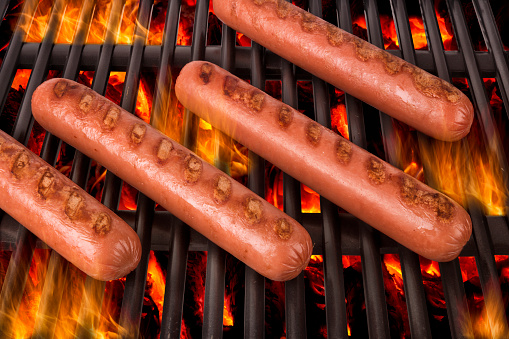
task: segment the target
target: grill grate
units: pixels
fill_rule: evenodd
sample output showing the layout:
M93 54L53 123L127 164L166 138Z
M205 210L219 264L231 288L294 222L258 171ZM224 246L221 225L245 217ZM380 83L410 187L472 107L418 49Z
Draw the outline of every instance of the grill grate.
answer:
M141 71L154 67L159 69L151 121L161 119L172 82L172 70L178 69L191 60L206 59L251 80L253 86L264 89L266 79L280 79L282 83L282 101L297 108L297 79L312 80L315 121L330 128L329 84L296 68L254 42L250 48L235 46L235 32L223 25L221 46L206 46L209 0L197 0L192 46L176 46L180 0L169 0L162 46L144 46L153 0L140 0L134 45L115 45L113 32L119 24L119 16L113 15L103 46L84 44L95 1L84 0L81 25L72 45L55 44L64 0L55 0L46 35L41 43L24 43L24 31L18 28L13 34L0 71L0 88L0 113L4 107L9 89L17 69L28 68L33 70L11 135L27 144L33 124L29 99L37 86L46 78L49 69L62 69L64 78L76 79L79 70L95 70L92 88L101 94L105 93L110 70L127 70L121 106L133 113ZM336 206L321 198L321 214L303 215L300 210L300 183L285 174L284 179L284 208L287 213L302 223L310 233L315 244L315 254L324 254L324 278L328 337L348 338L344 278L340 258L346 254L361 255L369 337L386 338L391 336L383 281L381 253L396 253L400 255L411 336L417 338L430 338L431 332L418 256L347 214L338 214ZM140 194L136 212L118 212L139 234L143 249L141 264L127 277L119 324L124 337L138 337L150 249L169 251L161 338L180 338L188 250L208 250L202 337L221 337L225 282L225 252L167 213L154 211L155 203ZM448 81L452 75L467 78L484 137L495 135L495 142L485 142L496 153L501 169L507 174L507 161L482 79L486 75L495 75L501 90L504 105L509 113L509 73L507 59L489 3L483 0L473 2L489 52L474 52L460 0L446 0L459 51L444 51L433 2L419 0L429 46L429 51L414 51L405 1L390 0L391 5L401 49L388 51ZM467 204L474 226L473 236L460 255L475 256L484 295L493 294L485 303L503 303L494 257L509 252L509 230L507 217L486 217L478 201L471 199ZM30 266L37 239L4 213L0 222L1 249L14 249L0 296L0 330L9 334L12 319L9 315L17 312ZM469 312L459 263L457 259L440 265L451 335L455 339L473 331L461 321ZM265 308L265 278L245 267L244 337L259 338L264 336ZM291 338L305 337L307 332L304 278L303 274L285 284L286 334ZM88 314L89 302L101 305L105 284L88 278L85 284L86 294L96 296L89 301L84 300L80 316L82 326L76 332L79 338L92 337L97 315ZM362 102L345 94L350 140L364 148L368 146ZM62 293L50 297L55 285L45 284L42 300L51 300L39 313L33 337L49 337L55 328L42 326L42 319L55 316ZM377 1L364 0L369 42L384 48ZM386 159L398 167L392 119L379 112ZM249 188L260 195L264 195L264 160L250 151ZM108 172L101 201L115 211L119 198L122 181ZM91 159L76 151L71 177L81 188L86 186ZM198 118L186 110L182 144L195 150ZM47 134L40 155L54 166L61 146L58 138ZM67 262L53 251L46 280L56 282L67 270ZM336 4L339 26L351 32L350 1L338 0ZM35 9L37 0L26 0L18 23L21 27ZM309 0L309 11L318 16L322 15L321 1ZM507 327L506 318L489 316L489 323ZM215 165L226 171L224 154L218 152ZM120 13L124 1L114 0L112 13ZM435 142L420 134L418 140L420 146ZM0 13L4 17L9 3L1 2ZM469 145L463 141L464 154L469 154ZM431 177L426 180L432 186L436 186Z

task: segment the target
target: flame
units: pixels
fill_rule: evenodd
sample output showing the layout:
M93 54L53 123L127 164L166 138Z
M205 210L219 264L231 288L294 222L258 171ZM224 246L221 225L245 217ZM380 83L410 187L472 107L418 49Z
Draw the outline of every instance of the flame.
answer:
M467 208L467 197L472 196L480 202L487 215L505 215L508 193L504 175L500 168L497 153L484 143L479 123L475 119L471 131L465 139L469 146L469 155L466 156L464 145L462 141L452 143L434 140L419 147L416 134L409 128L400 123L395 123L397 157L401 167L407 173L424 182L425 173L424 168L437 189ZM495 87L491 93L492 97L491 102L494 108L498 107L500 99L496 94ZM493 138L487 141L487 145L495 144L494 136L487 136ZM493 79L485 79L485 83L490 84L496 80ZM465 81L457 82L464 86L468 86Z
M148 267L147 274L147 287L148 293L151 297L157 307L159 311L159 324L162 320L162 313L164 301L165 289L166 275L163 271L153 251L150 251Z
M488 282L481 292L481 288L475 258L473 257L460 258L460 265L462 273L463 281L475 286L477 290L473 290L471 297L468 298L468 307L470 315L463 315L462 323L465 337L486 338L505 338L509 337L509 332L505 320L505 308L504 301L495 292L495 285L507 282L509 275L507 275L509 261L508 256L495 256L495 261L501 273L500 281L497 280Z
M69 44L72 43L77 27L80 17L81 1L77 0L67 0L66 3L66 9L63 16L61 20L61 24L59 32L57 36L56 43L65 43Z
M105 34L108 28L109 14L111 8L112 2L111 0L97 0L90 27L86 42L88 44L101 44L104 42Z
M340 103L336 106L331 108L331 119L332 129L337 132L341 134L344 138L349 139L349 135L347 117L346 107L344 103Z
M230 326L230 327L234 325L234 320L231 309L231 305L230 298L227 296L225 296L223 314L223 326Z
M301 209L302 213L321 213L320 202L320 195L305 185L301 183Z
M18 69L16 72L13 82L10 87L16 90L18 90L21 86L21 88L25 89L28 83L29 77L30 79L31 70L29 69Z

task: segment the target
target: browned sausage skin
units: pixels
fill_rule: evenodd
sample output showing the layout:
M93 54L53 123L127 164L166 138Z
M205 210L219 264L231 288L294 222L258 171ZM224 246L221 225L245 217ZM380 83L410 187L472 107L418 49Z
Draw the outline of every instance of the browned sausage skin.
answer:
M460 91L452 85L377 47L283 0L215 0L214 11L220 20L286 59L322 79L373 106L393 117L437 139L448 141L457 141L469 133L473 118L473 107L469 99Z
M137 234L119 217L54 168L35 155L4 132L0 131L0 208L26 227L39 238L69 261L90 276L99 280L113 280L124 276L136 268L141 256L141 245Z
M196 230L267 278L275 280L288 280L296 276L306 267L312 253L312 244L310 236L300 224L233 179L141 120L84 86L62 79L53 79L42 84L33 94L32 107L35 118L45 128L97 161L171 212Z
M471 221L467 212L454 201L378 158L290 107L269 96L217 66L206 62L193 62L185 65L177 79L175 88L178 99L193 112L328 199L410 249L427 258L439 261L447 261L456 258L471 235Z

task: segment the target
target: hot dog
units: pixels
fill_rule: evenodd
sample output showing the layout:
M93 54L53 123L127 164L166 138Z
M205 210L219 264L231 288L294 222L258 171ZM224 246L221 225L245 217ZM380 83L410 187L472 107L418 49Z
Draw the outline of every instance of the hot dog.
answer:
M296 276L306 267L312 253L312 241L306 230L297 222L218 169L202 160L195 154L136 117L86 87L67 80L53 78L39 86L32 96L32 108L34 116L44 128L99 162L118 176L151 198L193 228L261 274L272 280L289 280Z
M135 269L141 257L141 246L139 238L132 228L119 217L54 168L26 148L4 132L0 130L0 208L10 215L53 249L74 265L93 278L106 281L120 278Z
M471 221L467 212L454 201L373 155L290 107L271 97L212 63L198 61L187 64L181 71L177 79L175 88L177 97L182 104L196 114L295 178L344 209L420 255L433 260L448 261L456 258L471 235Z
M268 49L322 79L397 119L434 138L449 141L458 140L468 134L473 120L473 106L467 97L454 86L391 54L283 0L215 0L214 11L218 18L232 28L241 32Z

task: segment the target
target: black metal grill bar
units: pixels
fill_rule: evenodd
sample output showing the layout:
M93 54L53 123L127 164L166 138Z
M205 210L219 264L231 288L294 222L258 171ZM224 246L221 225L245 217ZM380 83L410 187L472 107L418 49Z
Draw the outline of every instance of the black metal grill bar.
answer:
M439 264L442 279L451 335L454 338L462 337L469 333L473 333L472 327L470 322L465 320L469 319L469 312L458 258L453 261ZM450 82L451 78L445 56L443 45L434 10L433 4L427 1L420 1L421 10L429 45L435 59L438 76L446 81ZM436 187L436 183L427 174L427 183L433 187ZM419 140L420 144L431 142L428 137L426 141L424 136L419 135Z
M469 82L475 105L477 116L482 126L487 146L489 151L497 154L498 164L504 174L507 167L507 162L502 150L502 144L493 120L493 114L486 90L479 70L475 61L473 46L471 42L462 7L461 2L447 0L447 5L450 13L454 31L460 49L464 57L467 68ZM494 252L490 234L479 202L472 199L467 202L472 220L473 234L477 250L476 261L484 296L491 295L495 298L485 299L487 309L505 310L500 305L502 294L498 280L498 274L494 257ZM506 317L495 316L491 311L487 316L492 329L501 329L501 333L508 333L508 327ZM468 144L464 141L465 155L470 155Z
M68 262L59 254L52 250L44 285L41 295L41 299L35 322L32 338L47 338L53 336L63 294L66 284ZM63 77L69 79L75 79L79 72L80 57L83 46L85 42L95 2L92 0L88 0L83 3L79 22L79 26L70 51L68 61L65 67ZM41 158L47 161L51 158L50 164L54 165L57 157L60 146L60 140L47 131L41 151ZM70 175L81 188L86 188L86 180L82 180L74 175Z
M4 59L2 62L0 73L0 79L5 80L0 82L0 112L2 112L9 92L10 86L15 75L20 54L23 46L26 34L25 30L28 26L29 19L33 14L37 7L38 1L34 0L26 1L25 0L21 14L17 22L16 28L10 42ZM31 56L37 55L37 51Z
M137 339L139 336L139 328L142 315L142 309L146 284L151 241L151 232L154 215L155 203L143 194L139 192L136 214L136 218L135 229L140 239L142 246L142 252L140 262L135 270L127 275L119 322L120 326L119 332L123 338L130 338ZM122 107L130 112L134 113L138 91L143 52L148 33L149 22L153 0L140 0L133 45L123 90L122 101ZM118 194L116 202L118 204Z
M361 234L361 248L362 272L368 322L368 328L370 336L376 336L390 338L389 329L388 317L383 278L381 266L382 265L379 246L375 239L381 234L364 223L362 223ZM369 41L376 46L383 48L383 41L380 26L378 10L376 2L364 0L364 4L368 36ZM383 119L383 113L380 118Z
M235 46L235 73L244 76L250 76L251 54L250 48ZM85 71L94 70L98 63L98 57L101 49L101 45L87 44L83 48L81 69ZM112 71L122 70L126 69L128 65L130 45L114 45L111 66ZM17 67L21 69L33 69L33 59L39 48L40 43L24 43L19 56ZM475 58L483 77L495 77L497 69L489 52L475 51ZM465 76L465 62L459 51L445 51L445 57L450 68L452 76ZM162 46L156 45L150 45L145 47L142 68L157 68L161 61L161 54ZM270 51L265 52L266 75L267 79L281 79L280 66L281 58ZM70 48L70 44L56 44L53 49L50 64L51 69L62 69L64 65ZM435 68L433 56L434 51L426 50L415 50L417 65L428 72L433 72ZM175 50L173 67L180 70L191 58L191 46L175 46ZM221 47L216 45L205 46L204 60L220 65ZM297 67L296 74L299 79L311 79L311 75ZM391 54L401 57L401 50L387 50ZM505 51L505 56L509 55L509 51Z
M24 227L20 225L18 233L17 245L11 257L0 295L0 332L6 335L10 335L14 318L12 315L16 315L20 304L27 278L36 242L36 237ZM37 56L35 64L38 68L32 72L27 88L12 131L12 136L22 143L27 144L33 122L33 118L31 112L30 99L35 89L44 79L47 73L47 69L52 46L55 40L61 15L64 9L63 1L57 1L51 13L48 25L48 30L41 44L41 48ZM23 20L19 20L18 24L26 24ZM25 34L20 35L20 44ZM8 65L2 64L2 71ZM23 28L18 27L17 33Z
M487 48L492 55L496 66L497 76L497 80L505 105L507 114L509 114L509 71L508 60L506 56L500 34L496 25L496 21L489 3L487 0L473 0L474 6Z
M189 227L178 221L174 226L174 234L173 241L170 245L171 255L168 266L171 264L170 279L171 287L170 285L171 296L176 295L177 299L175 302L166 302L168 298L168 294L166 294L165 305L169 305L170 311L169 317L163 318L166 322L163 326L165 334L173 338L179 338L182 316L183 299L185 287L185 277L187 258L187 251L189 243ZM203 0L198 0L195 9L195 18L193 30L193 37L190 57L186 62L190 60L200 60L204 59L205 53L209 3ZM184 113L184 128L181 143L190 150L194 151L196 147L196 137L198 129L198 119L193 113L186 109ZM178 333L175 328L179 328Z
M412 337L419 338L431 338L431 331L429 322L423 283L418 255L407 249L407 248L399 244L400 262L402 271L405 295L410 329ZM413 44L405 2L400 0L391 0L391 6L392 10L401 51L405 60L413 64L417 63L416 62ZM391 164L401 169L401 165L397 159L396 152L396 144L386 141L385 148L388 159ZM391 132L387 128L387 122L383 123L384 133L384 141L388 137L392 139L395 135L392 129L392 119L390 119ZM392 132L391 136L387 135Z
M85 280L83 294L77 327L75 333L78 338L91 338L95 337L95 330L98 323L98 315L93 311L100 309L104 295L105 283L87 276ZM113 47L115 40L115 35L120 23L120 14L124 4L124 0L114 0L111 6L107 29L92 84L92 89L101 95L105 94L109 76L109 72ZM120 181L108 172L105 179L101 202L106 206L112 210L116 210L118 199L119 189L114 186L120 186ZM76 151L73 163L72 171L82 178L87 178L91 162L89 158L79 151Z
M326 314L327 336L331 338L348 338L347 325L344 278L342 261L341 240L341 225L337 217L337 206L321 196L320 201L321 213L323 225L323 252L324 286L326 301ZM330 104L328 92L328 86L325 81L313 76L312 78L313 90L313 99L315 111L315 118L318 123L330 129L331 125ZM322 6L320 1L310 1L310 12L318 17L322 17Z
M5 0L2 0L0 4L0 19L2 22L5 17L9 6L9 1Z
M225 267L226 252L210 241L209 240L207 251L207 261L205 290L204 311L202 337L207 338L222 338L223 334L223 317L226 265ZM214 133L215 152L214 159L214 165L225 173L230 174L230 163L231 157L228 145L232 145L232 140L217 129L213 129ZM235 44L235 32L224 24L222 28L221 63L221 67L230 71L234 61L233 48ZM221 144L224 140L225 145Z
M389 337L389 328L384 293L385 294L380 259L380 250L373 237L373 230L367 225L361 221L357 221L359 228L359 237L362 268L363 283L365 294L365 299L368 322L368 329L370 336ZM347 115L350 140L357 145L363 148L367 149L367 143L364 120L364 114L362 110L362 103L357 99L345 93L345 102L347 111ZM340 16L339 21L340 27L347 32L352 32L352 23L350 13L350 5L348 0L342 0L337 2ZM370 279L367 278L367 272L370 272Z
M454 31L460 49L465 60L466 70L472 95L477 111L477 117L483 130L486 143L489 151L497 155L500 168L502 173L506 173L507 167L507 162L503 153L503 148L493 118L493 113L479 67L476 61L475 54L466 22L463 12L463 8L460 1L448 0L446 2L448 6Z
M304 271L295 278L289 281L285 282L285 307L286 335L290 338L304 338L306 335L306 323L304 285ZM291 217L300 222L302 218L301 205L300 183L285 173L283 175L283 183L284 211ZM297 86L294 65L285 60L281 60L282 102L298 110Z
M175 217L170 230L171 234L169 245L169 257L167 269L164 304L163 303L161 330L161 338L180 338L181 327L187 264L187 257L189 245L189 227ZM167 112L164 108L168 99L172 84L171 71L173 64L178 27L178 20L181 2L180 0L170 0L168 4L163 43L162 42L161 61L157 82L157 86L155 96L155 103L151 117L153 124L161 120L163 115Z
M264 338L265 312L265 278L246 265L245 267L245 290L244 313L244 338L249 339L257 339ZM252 151L248 151L248 163L249 169L247 187L263 198L265 195L265 160ZM259 44L252 42L251 51L251 84L261 90L265 90L265 76L264 55L265 49Z

